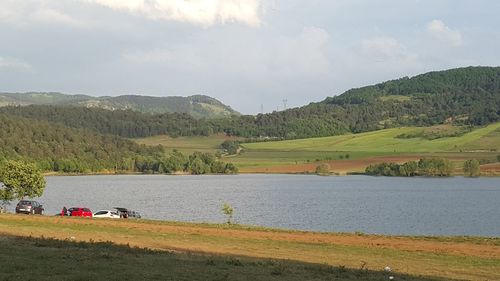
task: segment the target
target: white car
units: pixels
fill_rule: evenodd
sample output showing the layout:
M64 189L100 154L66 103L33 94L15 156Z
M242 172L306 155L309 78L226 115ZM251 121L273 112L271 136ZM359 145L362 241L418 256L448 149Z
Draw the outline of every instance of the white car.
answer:
M94 213L93 217L96 218L115 218L119 219L120 217L120 215L116 212L108 210L101 210Z

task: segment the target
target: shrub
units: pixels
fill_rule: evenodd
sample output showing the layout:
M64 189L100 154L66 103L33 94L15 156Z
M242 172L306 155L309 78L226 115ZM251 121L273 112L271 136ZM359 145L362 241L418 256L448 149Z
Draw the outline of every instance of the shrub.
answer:
M470 160L466 160L464 163L463 170L465 175L469 177L476 177L480 176L480 164L478 160L474 159Z
M315 173L319 175L329 175L330 173L330 165L326 163L322 163L316 167Z

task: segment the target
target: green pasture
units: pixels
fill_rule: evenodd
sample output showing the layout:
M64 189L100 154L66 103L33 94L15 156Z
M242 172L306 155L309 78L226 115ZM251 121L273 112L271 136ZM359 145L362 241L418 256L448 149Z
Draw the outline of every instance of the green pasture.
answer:
M215 153L218 149L220 144L226 140L230 139L234 140L238 138L223 136L225 135L199 136L179 137L175 137L175 138L163 135L159 135L161 136L156 136L144 138L134 139L133 140L140 144L144 144L150 146L160 145L164 146L167 150L171 150L176 149L184 153L188 153L189 154L195 152L195 151Z
M445 137L433 140L418 138L408 138L410 139L396 138L402 134L410 134L422 129L414 127L395 128L363 133L328 137L281 141L253 143L244 144L244 148L250 151L254 150L261 151L338 151L355 152L402 153L456 152L469 151L500 151L500 123L496 123L485 127L476 129L461 136L455 137Z

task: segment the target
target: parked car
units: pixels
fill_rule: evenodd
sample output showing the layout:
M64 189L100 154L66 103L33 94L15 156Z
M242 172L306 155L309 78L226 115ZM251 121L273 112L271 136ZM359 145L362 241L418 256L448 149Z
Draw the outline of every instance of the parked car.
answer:
M29 200L21 200L16 206L16 213L36 214L38 214L42 215L44 210L43 206L38 202L37 201Z
M93 217L93 215L90 209L89 208L79 207L73 207L68 209L68 212L70 216L88 217Z
M141 216L139 212L120 207L115 207L115 208L122 219L123 218L134 218L138 219L142 217Z
M93 216L96 218L120 218L120 215L116 212L108 210L100 210L93 214Z

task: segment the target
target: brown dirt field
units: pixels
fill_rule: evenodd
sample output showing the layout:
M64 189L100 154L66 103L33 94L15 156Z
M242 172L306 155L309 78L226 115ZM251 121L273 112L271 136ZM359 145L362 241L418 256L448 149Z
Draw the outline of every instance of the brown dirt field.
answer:
M343 174L350 172L363 172L367 166L378 163L389 162L402 163L413 160L418 161L422 156L413 156L403 155L401 156L383 156L349 160L340 160L324 161L316 163L300 164L288 165L269 167L251 167L242 169L242 172L249 173L314 173L317 166L321 163L327 163L331 166L331 171L336 173Z
M91 219L70 219L62 217L53 218L49 217L14 215L2 215L0 219L4 221L29 221L59 226L53 231L43 231L43 233L27 232L21 228L6 228L0 229L0 233L19 236L42 236L63 239L69 239L71 232L60 231L61 226L80 225L95 226L101 228L115 228L137 230L143 232L160 233L166 236L173 234L187 237L200 235L216 237L224 237L242 239L301 242L306 243L358 246L369 248L379 248L415 251L463 256L470 256L490 258L500 258L500 245L487 240L482 243L464 241L460 242L450 242L421 238L389 236L344 234L286 231L274 231L254 229L234 229L184 224L154 223L131 220L122 220L118 221ZM208 247L188 241L181 243L169 244L168 239L162 241L134 239L134 235L128 235L125 230L123 235L114 235L111 240L108 235L96 233L78 233L77 240L86 241L92 240L97 241L106 241L110 240L118 244L129 244L133 246L161 249L180 250L192 250L210 252L214 252L213 247Z
M481 172L489 172L500 173L500 163L493 163L489 164L485 164L480 166L481 170Z

